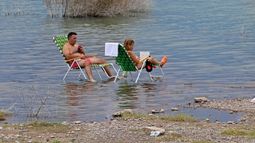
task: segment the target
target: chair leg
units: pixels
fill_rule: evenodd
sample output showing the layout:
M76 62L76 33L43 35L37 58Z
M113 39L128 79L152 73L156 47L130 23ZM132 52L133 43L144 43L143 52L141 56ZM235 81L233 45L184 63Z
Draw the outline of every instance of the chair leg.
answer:
M86 81L87 78L85 74L80 66L77 61L73 61L76 62L78 66L80 71L85 79Z
M135 83L137 83L139 78L142 71L145 66L146 59L143 63L143 64L140 70L138 70L138 75L136 79Z
M137 83L139 78L142 71L142 70L141 68L138 72L138 75L135 81L135 83Z
M164 73L162 68L160 67L159 67L161 71L163 77L164 77Z
M108 78L109 78L109 76L106 71L104 67L105 66L102 66L100 65L101 68ZM101 79L102 81L102 78Z
M64 81L66 77L67 76L71 69L71 67L69 67L63 78Z
M118 77L120 72L120 67L117 72L117 74L114 80L114 83L116 83Z
M98 75L99 75L99 76L102 81L102 77L99 72L97 68L95 67L94 69L96 70ZM105 68L103 68L100 66L103 70Z
M112 63L109 64L113 67L113 68L116 74L117 74L117 70L116 69Z
M72 67L75 61L73 61L70 67L67 63L68 69L63 78L64 81L65 79L66 78L68 74L72 69L71 67Z

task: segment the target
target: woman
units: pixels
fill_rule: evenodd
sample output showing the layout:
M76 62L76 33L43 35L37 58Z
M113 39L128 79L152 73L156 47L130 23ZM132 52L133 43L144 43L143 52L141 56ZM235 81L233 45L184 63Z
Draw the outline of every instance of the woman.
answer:
M163 66L167 61L167 57L165 56L162 57L161 62L160 62L156 59L150 56L145 59L142 60L133 52L134 44L135 43L134 40L130 39L126 39L124 42L124 46L128 53L131 58L135 64L138 69L142 69L141 68L143 64L144 60L146 60L155 65L160 65L160 67L164 67Z

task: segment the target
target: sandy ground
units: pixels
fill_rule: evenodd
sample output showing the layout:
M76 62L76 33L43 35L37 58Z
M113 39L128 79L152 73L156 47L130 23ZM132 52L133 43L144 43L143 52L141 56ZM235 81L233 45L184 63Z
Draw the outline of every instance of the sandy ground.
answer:
M222 101L212 100L203 104L195 103L188 106L197 107L204 107L220 109L232 112L243 112L244 114L240 122L236 123L232 122L224 123L219 122L213 123L209 121L181 121L165 120L160 118L161 115L146 115L144 117L139 118L139 116L126 118L123 117L115 118L111 121L88 123L78 121L73 123L66 123L64 122L59 124L45 123L36 123L10 125L8 124L0 124L0 142L6 143L29 143L27 142L35 143L39 142L62 143L94 143L98 142L121 143L127 143L142 142L151 143L158 142L181 143L217 143L215 142L224 143L255 143L255 103L251 103L249 99L232 99L230 100L220 100ZM150 136L151 131L146 129L146 127L158 127L165 130L164 134L156 137ZM154 116L151 120L150 116Z

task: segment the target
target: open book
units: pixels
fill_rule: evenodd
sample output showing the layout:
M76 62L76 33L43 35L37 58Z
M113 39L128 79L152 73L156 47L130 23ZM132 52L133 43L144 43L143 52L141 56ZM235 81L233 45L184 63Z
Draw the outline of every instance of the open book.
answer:
M140 51L140 61L142 61L150 56L150 52L148 51Z

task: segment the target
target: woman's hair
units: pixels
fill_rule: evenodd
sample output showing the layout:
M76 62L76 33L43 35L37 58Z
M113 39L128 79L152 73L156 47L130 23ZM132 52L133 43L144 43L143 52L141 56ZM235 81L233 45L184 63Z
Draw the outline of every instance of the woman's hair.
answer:
M125 46L126 50L130 50L128 49L127 49L129 45L131 45L135 43L134 40L130 39L125 39L124 44L124 48Z

